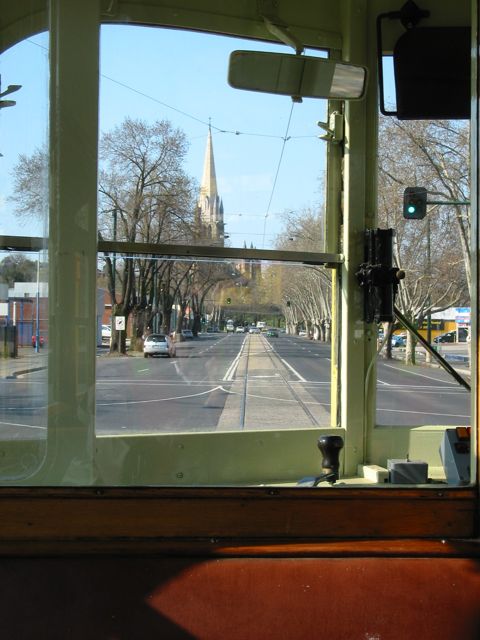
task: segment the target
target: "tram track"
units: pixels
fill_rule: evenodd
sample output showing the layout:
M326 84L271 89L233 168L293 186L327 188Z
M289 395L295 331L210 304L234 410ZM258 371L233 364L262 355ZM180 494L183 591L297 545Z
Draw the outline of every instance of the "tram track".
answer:
M289 398L281 397L282 402L290 400L298 407L311 426L320 426L320 422L312 412L293 385L289 377L294 370L286 365L263 336L248 336L242 346L237 357L230 367L228 376L236 385L240 383L241 387L236 389L234 393L239 397L237 429L244 431L247 427L247 420L248 414L253 412L252 405L256 402L261 402L262 397L251 393L251 387L255 382L257 378L275 378L278 391L279 384L286 388L287 393L281 395L289 395ZM268 375L254 375L256 373L269 371ZM290 412L285 408L284 412L287 416Z
M278 372L280 376L292 395L297 401L314 426L318 426L319 422L302 399L299 395L278 364L279 359L285 369L285 366L272 347L270 350L265 349L266 354L270 358L271 362ZM263 336L262 337L263 346L265 343L269 344ZM275 353L275 358L272 357L272 353Z

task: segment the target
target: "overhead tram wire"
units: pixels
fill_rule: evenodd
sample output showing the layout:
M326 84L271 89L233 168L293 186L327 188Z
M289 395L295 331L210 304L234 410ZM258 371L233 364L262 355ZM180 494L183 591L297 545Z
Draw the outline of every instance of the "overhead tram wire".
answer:
M285 133L283 137L283 142L278 163L270 197L267 208L264 218L263 235L262 244L263 249L265 244L266 229L267 219L269 215L270 207L272 202L276 187L278 177L284 153L286 143L290 138L288 135L295 103L296 102L292 101L290 112Z
M199 123L208 126L209 124L207 121L200 118L160 100L127 84L113 78L104 74L100 74L101 77L128 90L178 113ZM229 129L223 129L214 125L210 125L212 129L219 133L224 133L228 134L270 138L283 139L283 137L279 135L244 131ZM290 139L311 138L317 138L317 135L303 135L299 136L290 136ZM29 39L27 41L31 44L48 52L48 48Z
M236 135L280 139L284 140L283 136L272 134L267 134L255 132L251 132L229 129L224 129L216 126L200 118L166 103L154 97L106 75L101 73L101 77L102 77L139 95L178 113L210 128L218 133L222 133ZM318 136L313 135L311 136L291 136L290 139L304 138L308 137L315 138Z

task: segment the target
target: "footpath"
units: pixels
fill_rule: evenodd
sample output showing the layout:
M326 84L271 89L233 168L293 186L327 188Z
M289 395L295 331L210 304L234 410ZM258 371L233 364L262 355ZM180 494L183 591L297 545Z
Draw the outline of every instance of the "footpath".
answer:
M0 358L0 378L16 378L26 374L42 370L47 368L48 348L41 348L37 353L32 346L18 347L18 356L15 358Z

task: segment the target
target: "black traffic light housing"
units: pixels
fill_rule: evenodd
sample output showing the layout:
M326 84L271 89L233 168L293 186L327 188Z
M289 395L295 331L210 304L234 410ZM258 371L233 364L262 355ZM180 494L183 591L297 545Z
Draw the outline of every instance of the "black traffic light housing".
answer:
M406 219L422 219L426 217L427 192L425 187L408 187L404 190L403 203L403 217Z
M395 233L393 229L370 229L365 231L365 261L360 265L356 274L358 281L364 292L364 321L368 323L393 322L395 317L394 312L394 302L400 280L405 277L405 273L393 265L393 238Z

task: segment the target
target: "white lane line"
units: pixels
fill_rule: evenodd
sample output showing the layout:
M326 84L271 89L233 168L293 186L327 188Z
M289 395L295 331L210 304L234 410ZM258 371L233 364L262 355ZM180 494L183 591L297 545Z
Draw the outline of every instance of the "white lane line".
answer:
M111 380L105 379L97 382L96 387L103 387L127 385L131 387L136 386L140 386L144 387L149 386L181 386L185 384L189 386L199 386L216 385L220 384L223 380L199 380L186 382L179 380L172 381L171 378L167 380L158 380L154 381L142 380L143 381L135 380L117 380L113 379Z
M0 422L0 425L5 425L9 426L22 427L33 429L46 430L47 428L48 427L42 426L38 426L23 424L19 423L5 422Z
M377 378L377 382L380 384L387 386L391 386L390 384L383 381Z
M398 372L406 373L426 378L432 380L433 380L438 383L448 384L452 385L456 385L459 383L455 382L445 381L427 375L414 372L396 367L391 365L385 364L382 366L387 367L395 370Z
M300 382L307 382L288 362L282 358L280 358L281 362L295 375L297 376Z
M229 394L234 395L265 400L272 400L276 402L280 402L298 404L298 399L288 399L255 394L249 393L238 392L230 390L225 389L222 387L220 387L224 392ZM330 406L330 403L323 403L315 401L308 401L303 404L319 406Z
M308 381L300 375L285 359L281 358L276 348L272 346L272 350L282 363L296 376L297 376L299 382L305 383ZM291 382L295 382L297 381L293 381Z
M171 364L174 364L177 375L188 385L192 384L191 383L191 382L184 374L180 369L178 364L177 361L175 361Z
M414 391L419 390L438 390L443 392L447 394L454 392L458 389L460 390L460 385L456 388L446 387L439 385L430 385L408 384L399 384L393 383L389 386L393 390L399 389L398 390L402 389Z
M422 415L432 416L449 417L462 418L466 419L470 419L471 417L470 415L452 414L439 413L431 412L424 412L412 410L390 409L383 409L377 407L377 412L403 413L407 414Z
M276 373L272 375L248 375L249 379L258 379L269 378L269 379L273 378L277 378L281 375L278 373Z
M179 400L188 398L197 397L211 393L219 389L223 390L222 386L217 386L213 388L196 394L191 394L171 397L146 400L130 401L119 402L97 403L96 407L101 406L112 406L123 405L146 404L153 403L164 402L172 400Z
M425 395L434 395L447 396L456 395L465 396L467 391L459 388L459 390L451 389L447 389L439 387L434 387L430 389L426 388L418 389L414 389L416 396ZM379 389L382 393L387 392L402 394L406 393L411 394L412 390L408 389L404 389L391 387L387 389L383 387Z
M149 368L145 368L147 369L141 369L137 371L139 373L149 371Z
M232 381L236 370L243 352L246 341L246 337L245 337L240 347L240 349L227 371L222 381Z
M236 358L234 360L228 369L223 379L223 381L232 381L236 370L239 363L240 357L241 354L237 354Z

